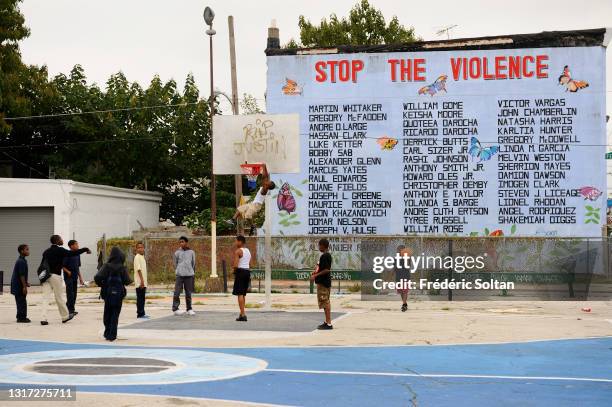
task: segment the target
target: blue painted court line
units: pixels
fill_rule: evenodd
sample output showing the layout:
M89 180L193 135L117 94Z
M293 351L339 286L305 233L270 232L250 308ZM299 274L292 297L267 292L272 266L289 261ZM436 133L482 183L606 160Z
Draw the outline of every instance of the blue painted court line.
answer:
M603 338L480 345L412 346L386 347L349 347L190 349L245 356L266 361L268 365L266 369L251 375L217 381L182 383L163 385L133 385L79 386L77 390L86 391L147 394L194 397L302 406L407 406L414 399L419 406L475 406L495 404L501 406L609 406L612 399L612 338ZM123 346L87 345L26 341L0 340L0 355L53 350L110 348L117 349ZM0 379L4 382L10 381L10 372L0 372ZM137 347L124 347L130 350L129 357L137 354ZM171 359L172 351L187 348L164 348Z

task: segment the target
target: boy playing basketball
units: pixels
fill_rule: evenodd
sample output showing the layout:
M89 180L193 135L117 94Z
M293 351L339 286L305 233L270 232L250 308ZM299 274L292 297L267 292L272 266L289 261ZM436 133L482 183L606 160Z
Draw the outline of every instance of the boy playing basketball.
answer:
M234 222L235 221L240 218L250 220L260 211L264 203L267 192L271 190L275 189L275 183L271 181L265 163L262 166L262 185L255 197L252 201L238 207L236 212L233 217Z

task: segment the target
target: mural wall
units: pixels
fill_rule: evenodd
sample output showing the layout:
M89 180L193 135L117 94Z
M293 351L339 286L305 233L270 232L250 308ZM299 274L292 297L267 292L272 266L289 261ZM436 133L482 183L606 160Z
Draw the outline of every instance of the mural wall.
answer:
M274 176L279 188L275 194L274 235L342 235L551 236L600 236L606 208L605 133L605 49L601 47L487 50L268 56L267 113L300 113L301 173Z

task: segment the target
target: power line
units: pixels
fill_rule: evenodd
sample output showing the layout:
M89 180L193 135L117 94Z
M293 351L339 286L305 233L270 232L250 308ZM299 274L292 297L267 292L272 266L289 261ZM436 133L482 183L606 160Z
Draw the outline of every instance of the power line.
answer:
M40 144L22 145L0 146L0 150L11 149L21 149L28 148L49 147L61 146L74 145L92 144L109 143L120 142L139 141L150 141L159 140L163 138L169 136L161 136L157 137L145 137L133 138L111 139L99 140L81 141L58 143L50 143Z
M174 104L170 104L147 106L111 109L103 110L98 110L79 112L49 114L11 117L4 118L5 121L10 121L25 120L59 117L65 117L89 114L111 113L116 112L130 111L147 110L160 108L177 107L195 105L201 103L208 104L203 100L200 101ZM253 98L255 100L261 100L265 101L267 99ZM612 91L604 91L607 93L612 93ZM380 98L389 98L387 97L377 97ZM327 98L330 99L337 99L335 98ZM476 96L482 96L481 94Z
M151 106L134 107L113 109L101 110L97 110L81 112L60 113L39 115L26 116L12 117L4 118L5 121L12 120L23 120L45 118L60 117L81 115L90 114L109 113L127 111L147 110L152 109L172 107L177 107L195 105L201 103L207 103L204 101L200 101L196 102L191 102L172 104L157 105Z
M48 175L43 173L40 171L21 161L13 157L7 153L6 152L2 152L3 154L12 160L20 164L25 167L29 168L29 169L34 171L40 174L46 178L48 178Z

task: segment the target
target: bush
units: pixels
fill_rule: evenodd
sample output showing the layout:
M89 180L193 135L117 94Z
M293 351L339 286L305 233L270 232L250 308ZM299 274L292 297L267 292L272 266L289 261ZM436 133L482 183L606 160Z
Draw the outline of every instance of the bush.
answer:
M208 208L198 212L194 212L183 219L184 223L189 229L201 231L206 233L210 233L211 210ZM235 227L226 221L232 219L235 212L235 208L225 207L219 207L217 210L217 235L231 235L235 233Z

